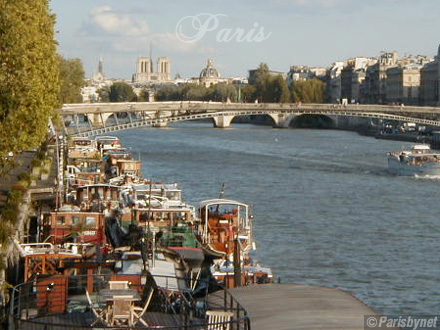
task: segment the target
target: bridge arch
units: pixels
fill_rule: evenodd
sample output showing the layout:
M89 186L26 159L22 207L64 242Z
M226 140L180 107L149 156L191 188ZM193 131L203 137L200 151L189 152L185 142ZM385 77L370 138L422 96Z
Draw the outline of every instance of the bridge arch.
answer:
M334 119L326 115L320 114L302 114L297 116L296 116L288 123L288 127L301 128L317 128L321 129L326 128L336 128L336 123Z
M249 115L250 123L260 125L269 125L273 127L277 127L277 123L275 118L269 114L261 114L257 115Z

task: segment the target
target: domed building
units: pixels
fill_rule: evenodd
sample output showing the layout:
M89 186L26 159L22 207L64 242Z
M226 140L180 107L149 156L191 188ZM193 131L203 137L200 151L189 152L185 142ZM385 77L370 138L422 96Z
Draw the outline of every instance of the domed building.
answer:
M221 79L221 77L220 73L214 66L213 61L212 59L208 59L207 65L201 72L199 76L199 84L203 84L207 87L209 87L223 81L225 79Z

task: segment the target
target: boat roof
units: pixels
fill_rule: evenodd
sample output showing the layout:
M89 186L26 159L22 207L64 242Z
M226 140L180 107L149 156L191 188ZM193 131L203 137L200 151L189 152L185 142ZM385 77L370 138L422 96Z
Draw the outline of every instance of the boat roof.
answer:
M97 184L92 184L84 185L76 188L79 189L83 189L97 187L101 187L114 188L120 190L123 188L120 186L108 184L103 183L99 184L99 183Z
M158 184L159 183L154 183L151 185L151 189L154 190L160 189L164 189L168 191L180 191L182 190L178 187L177 183L171 184L166 184L162 183ZM149 191L150 189L150 185L148 184L131 184L132 188L137 191Z
M155 208L153 207L149 208L137 207L133 207L132 210L136 211L155 212L166 212L170 213L175 212L191 212L191 209L187 207L177 208L173 207L163 208Z
M97 141L119 141L119 138L114 136L98 136L94 139Z
M427 145L416 145L412 148L414 149L423 150L430 150L430 147Z
M209 199L211 200L207 200L200 202L200 207L203 207L211 205L239 205L241 206L248 207L251 205L234 200L224 199Z

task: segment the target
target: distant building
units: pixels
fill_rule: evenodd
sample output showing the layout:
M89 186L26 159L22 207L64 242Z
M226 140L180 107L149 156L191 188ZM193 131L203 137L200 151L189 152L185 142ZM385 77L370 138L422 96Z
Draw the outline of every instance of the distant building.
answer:
M424 65L424 66L421 70L420 95L420 100L423 105L440 106L440 46L439 46L437 55L434 61Z
M386 103L386 86L387 70L398 65L398 55L397 50L393 52L382 52L376 64L369 66L366 72L365 82L365 86L366 102L374 104L382 104Z
M103 57L101 56L99 60L98 67L98 71L93 75L92 80L95 83L102 83L106 81L106 77L104 73L103 64Z
M293 86L295 81L299 81L304 80L317 78L322 80L326 80L325 79L327 73L327 69L325 68L319 67L297 66L291 66L290 70L287 75L287 78L289 87Z
M157 71L154 70L153 62L150 57L138 57L136 64L136 72L133 76L132 81L137 84L145 84L158 83L169 82L171 79L171 60L167 57L159 57L157 60Z
M221 78L220 72L214 67L214 63L212 59L208 59L207 64L207 66L200 72L199 79L199 84L204 85L208 87L212 86L224 81L225 80Z
M366 72L368 67L376 64L377 60L372 58L360 57L349 59L346 61L346 65L341 71L341 99L348 99L346 100L353 103L356 102L365 102L365 97L364 82L366 78Z
M99 88L95 85L96 86L90 85L89 85L81 88L81 94L83 99L83 103L93 103L98 101L99 99L98 90Z
M421 77L420 71L422 67L420 64L410 64L406 65L400 65L387 70L387 81L386 79L387 87L386 86L387 94L387 102L389 103L406 104L415 105L419 104L420 77Z
M91 103L99 101L99 97L98 90L106 86L110 86L113 82L107 78L104 72L104 64L103 57L101 56L98 63L98 70L93 75L91 79L87 80L87 85L81 89L81 93L84 103Z
M332 103L336 103L340 102L341 97L342 93L342 86L341 77L342 71L347 62L335 62L330 68L327 73L327 98L328 102Z

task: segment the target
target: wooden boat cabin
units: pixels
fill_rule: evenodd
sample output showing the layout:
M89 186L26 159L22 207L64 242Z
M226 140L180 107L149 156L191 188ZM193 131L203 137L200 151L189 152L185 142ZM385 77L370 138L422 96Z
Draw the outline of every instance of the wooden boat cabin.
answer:
M49 217L45 221L43 225L43 230L45 238L49 237L50 242L54 244L62 244L67 242L86 243L105 245L107 244L107 240L105 232L105 217L103 213L97 212L90 212L80 211L79 208L72 207L69 209L65 207L56 212L51 212Z
M68 177L69 186L73 187L77 187L83 185L103 182L104 178L103 173L104 173L101 160L93 159L79 158L74 160L70 160L70 164L67 165L66 174L67 179Z
M219 199L201 201L200 208L200 218L201 222L198 230L203 242L207 244L210 248L216 251L225 253L228 258L232 257L234 249L234 242L237 238L240 247L241 253L246 253L250 250L252 237L252 227L251 222L252 216L250 213L250 205L233 200Z
M119 206L121 188L123 187L106 184L94 184L90 185L86 185L76 188L76 200L77 204L81 205L81 209L91 211L91 210L103 212L106 209L114 209Z
M30 243L28 244L19 244L19 250L22 257L24 257L24 279L27 281L37 274L42 275L52 275L63 274L59 271L65 267L65 260L81 260L83 256L79 251L78 245L73 244L62 249L61 248L50 243Z
M190 224L193 220L192 213L191 209L154 208L150 209L146 208L132 208L132 218L134 222L138 225L146 228L148 227L152 230L157 232L162 231L169 231L172 227L176 226L180 223L186 223Z
M73 137L68 150L68 158L86 158L91 159L96 158L99 154L95 141L89 138L85 137Z
M101 154L102 155L104 155L107 151L123 149L118 138L117 137L109 136L99 136L95 138L97 146L97 147Z
M163 208L183 206L182 197L182 190L175 184L151 183L153 184L136 184L132 185L132 193L134 201L146 201L143 203L149 203L150 201L149 197L151 194L151 200L152 206L157 207Z

